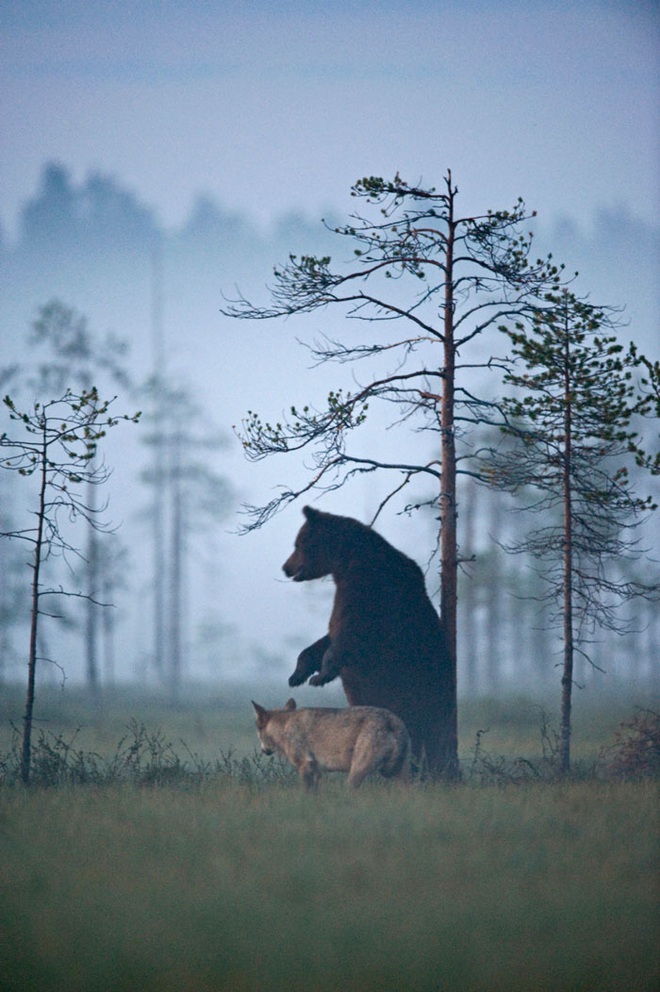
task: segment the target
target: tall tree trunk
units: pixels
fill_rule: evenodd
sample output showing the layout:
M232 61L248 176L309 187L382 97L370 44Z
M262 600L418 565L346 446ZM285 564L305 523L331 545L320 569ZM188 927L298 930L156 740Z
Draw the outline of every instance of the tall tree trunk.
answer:
M158 434L154 443L154 477L155 481L153 515L154 574L153 579L154 596L153 605L153 643L154 667L160 678L164 679L165 653L165 590L164 586L166 569L165 528L165 483L166 475L164 463L166 453L164 439L161 432L162 428L157 426ZM162 412L159 408L156 417L160 419Z
M493 545L488 554L488 567L485 592L485 624L486 640L484 656L484 683L489 694L496 695L501 687L502 665L502 646L505 642L503 631L503 596L504 570L499 545L502 532L502 501L490 498L490 522L489 533Z
M461 554L464 564L461 582L461 602L458 613L461 623L463 650L463 663L461 675L462 691L474 695L477 691L477 658L478 650L476 617L477 609L476 580L472 560L475 554L475 524L477 493L477 487L473 479L468 478L461 498L464 509L462 516L463 524L462 529Z
M163 314L163 265L162 246L159 242L152 251L152 282L151 321L154 377L155 432L153 448L154 462L154 488L153 525L154 565L153 640L154 668L162 682L166 679L165 644L165 617L166 601L165 586L166 564L165 529L167 471L166 467L167 453L167 441L165 429L167 414L164 401L165 379L165 350Z
M41 568L46 508L45 504L47 487L47 452L45 436L41 460L41 478L39 498L39 508L37 518L37 531L34 552L31 598L31 614L28 668L28 680L24 718L21 764L21 778L24 784L29 784L31 767L31 738L35 695L38 624L40 596L40 572Z
M563 460L563 523L564 539L563 562L563 660L560 735L560 772L566 775L570 769L572 690L573 684L574 652L573 623L573 554L571 488L572 414L571 383L569 362L570 355L567 329L565 357L564 453Z
M451 176L449 172L448 220L445 265L444 318L443 324L444 374L441 409L441 479L442 491L440 495L441 594L440 601L446 646L451 666L451 700L449 704L446 737L443 745L445 778L454 779L459 776L457 726L457 588L458 570L457 547L456 459L454 426L455 378L454 306L453 287L453 261L455 230Z
M94 601L98 593L99 567L99 561L98 536L92 522L88 527L87 551L85 568L86 574L86 595L85 640L86 671L88 688L93 698L97 699L99 687L99 680L97 646L97 607ZM96 508L96 490L93 484L89 483L87 487L88 506L93 515Z
M103 598L104 603L109 604L103 609L102 618L103 669L106 685L113 686L115 681L115 628L114 605L110 605L115 591L114 571L115 563L110 553L105 556L105 567L102 567L100 578Z
M178 430L172 439L171 483L172 489L172 506L169 575L169 608L168 612L169 626L168 649L168 686L173 701L177 701L181 683L182 655L183 584L182 579L184 534L181 452L181 438Z
M115 678L115 625L111 608L107 608L104 612L103 617L103 642L104 664L105 681L107 685L114 686Z

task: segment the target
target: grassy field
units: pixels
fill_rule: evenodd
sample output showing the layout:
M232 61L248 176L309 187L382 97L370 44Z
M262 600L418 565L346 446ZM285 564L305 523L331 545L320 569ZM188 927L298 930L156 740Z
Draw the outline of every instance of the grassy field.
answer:
M253 720L241 697L207 700L173 709L158 700L118 695L93 715L73 693L43 698L40 709L46 749L37 752L59 784L26 789L6 783L0 790L0 989L19 992L152 992L431 992L521 990L525 992L641 992L658 988L658 785L650 781L615 781L596 774L598 751L631 712L609 704L584 713L575 738L583 768L576 782L539 781L545 770L538 710L523 700L463 706L464 786L417 785L406 790L375 783L349 795L342 778L328 778L317 797L302 794L295 779L269 759L256 760ZM88 761L88 785L63 773ZM483 759L474 753L475 734L487 726ZM4 696L2 722L6 745L11 698ZM112 763L118 752L134 759ZM284 702L262 693L263 703Z
M120 739L133 736L132 724L143 725L151 733L158 732L181 755L193 754L203 760L214 761L219 754L252 755L257 745L251 697L269 707L282 706L292 693L300 706L345 706L342 690L329 686L320 691L301 686L294 691L280 685L235 685L218 690L189 692L177 707L172 705L165 694L143 693L131 688L105 692L97 706L92 705L85 691L75 688L39 688L35 712L35 740L40 733L49 738L60 736L74 748L107 756L115 753ZM556 700L544 701L508 697L502 699L462 700L459 711L460 756L464 767L472 763L478 733L482 752L495 756L538 758L543 753L542 724L546 716L552 726L557 724ZM659 707L658 699L628 695L591 697L578 695L575 706L572 751L577 767L591 767L604 743L611 743L619 723L633 716L637 705ZM0 755L11 748L15 728L22 728L25 689L13 687L0 689Z

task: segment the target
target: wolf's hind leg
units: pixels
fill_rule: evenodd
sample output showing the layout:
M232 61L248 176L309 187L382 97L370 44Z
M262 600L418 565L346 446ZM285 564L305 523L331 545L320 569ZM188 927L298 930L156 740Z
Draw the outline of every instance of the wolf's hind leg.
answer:
M358 788L369 774L374 771L374 762L373 743L368 737L360 736L357 740L354 749L348 776L348 786L352 788Z

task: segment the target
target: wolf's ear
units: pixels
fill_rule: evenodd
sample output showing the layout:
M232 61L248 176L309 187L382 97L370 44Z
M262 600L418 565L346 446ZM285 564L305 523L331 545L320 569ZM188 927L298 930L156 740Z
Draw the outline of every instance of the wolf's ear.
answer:
M296 703L294 699L290 698L285 705L284 709L288 711L291 711L296 709Z
M267 710L252 700L252 704L256 713L256 722L257 730L259 731L263 730L268 723L269 719L269 714Z

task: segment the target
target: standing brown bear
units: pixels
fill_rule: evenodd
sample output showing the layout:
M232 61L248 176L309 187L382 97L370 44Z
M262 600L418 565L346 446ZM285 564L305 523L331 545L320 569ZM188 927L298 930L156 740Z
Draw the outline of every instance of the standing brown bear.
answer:
M331 574L337 587L327 634L302 651L289 681L290 687L302 684L309 678L309 685L321 686L340 676L349 705L383 706L396 714L406 723L417 759L424 759L431 774L437 774L450 767L454 740L453 677L440 619L426 592L423 573L418 565L370 528L354 519L320 511L307 506L303 510L306 520L296 538L293 552L283 566L284 573L295 581L307 581Z

